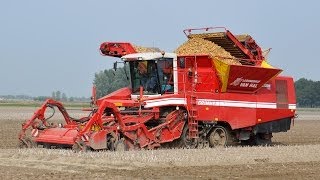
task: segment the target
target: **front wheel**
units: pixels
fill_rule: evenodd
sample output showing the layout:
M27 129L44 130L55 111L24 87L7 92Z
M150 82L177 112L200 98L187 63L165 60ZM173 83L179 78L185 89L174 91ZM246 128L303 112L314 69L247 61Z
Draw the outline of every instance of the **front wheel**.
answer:
M222 126L215 126L212 130L209 135L209 143L210 147L225 147L231 144L231 139L229 129L226 128Z

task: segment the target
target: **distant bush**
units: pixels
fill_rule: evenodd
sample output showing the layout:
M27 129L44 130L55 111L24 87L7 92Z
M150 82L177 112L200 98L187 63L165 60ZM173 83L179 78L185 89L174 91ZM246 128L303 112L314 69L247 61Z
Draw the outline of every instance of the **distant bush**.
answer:
M112 69L101 71L95 74L94 83L96 87L97 93L97 98L103 97L104 96L110 93L123 87L125 87L129 85L129 82L125 74L124 68L119 68L115 71Z
M320 81L314 81L303 78L301 78L295 82L296 94L297 99L297 103L299 107L320 107Z

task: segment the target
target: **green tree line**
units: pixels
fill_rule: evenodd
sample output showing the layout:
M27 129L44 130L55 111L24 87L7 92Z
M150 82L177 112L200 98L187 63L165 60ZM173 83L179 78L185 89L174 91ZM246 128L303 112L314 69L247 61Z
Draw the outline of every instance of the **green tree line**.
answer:
M98 72L99 73L95 73L94 84L96 86L97 94L97 98L100 98L110 93L123 87L125 87L129 86L130 83L126 76L125 69L124 67L120 67L115 71L112 69L110 69ZM126 70L127 73L128 71L129 70ZM129 77L129 73L126 74L128 74Z
M12 100L29 100L38 101L42 102L49 98L51 98L59 101L68 102L89 102L91 98L87 97L67 97L67 95L66 94L61 92L62 91L53 91L51 96L38 96L20 95L0 95L0 100L6 101L7 100L11 101Z
M116 90L129 85L129 82L126 77L124 70L124 68L118 68L116 72L112 69L101 71L95 74L94 83L96 85L97 91L97 97L99 98L104 96ZM320 81L316 81L310 80L303 78L301 78L295 82L296 94L297 103L298 107L320 107Z
M310 80L303 78L301 78L295 82L296 94L297 101L298 107L320 107L320 81L316 81Z

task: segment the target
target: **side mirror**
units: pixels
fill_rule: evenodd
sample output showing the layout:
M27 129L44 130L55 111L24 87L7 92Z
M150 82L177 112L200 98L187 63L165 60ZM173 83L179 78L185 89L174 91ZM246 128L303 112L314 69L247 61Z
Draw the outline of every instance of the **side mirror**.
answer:
M114 62L113 67L114 71L118 70L117 69L117 62Z

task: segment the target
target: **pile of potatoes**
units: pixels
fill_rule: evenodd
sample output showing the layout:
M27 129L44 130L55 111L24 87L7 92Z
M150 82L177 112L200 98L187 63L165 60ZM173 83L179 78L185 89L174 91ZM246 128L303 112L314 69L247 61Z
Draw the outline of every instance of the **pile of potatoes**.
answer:
M206 54L210 56L210 57L214 59L218 59L228 64L235 65L242 65L239 61L223 48L220 46L208 40L202 39L204 38L202 34L195 34L191 36L193 37L189 37L189 39L175 50L175 53L177 53L177 55L202 55Z
M158 48L152 47L146 47L135 45L133 45L133 49L134 48L136 52L140 53L153 52L160 52L162 51Z
M208 33L196 34L192 34L188 35L188 37L189 39L194 38L204 38L202 39L213 37L224 37L225 35L225 33L223 32L216 32L214 33Z

